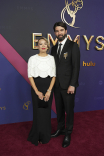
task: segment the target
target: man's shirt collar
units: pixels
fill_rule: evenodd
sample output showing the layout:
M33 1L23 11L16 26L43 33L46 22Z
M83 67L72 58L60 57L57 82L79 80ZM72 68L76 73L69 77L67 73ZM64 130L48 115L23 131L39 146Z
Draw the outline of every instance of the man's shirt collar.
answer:
M58 41L58 46L60 44L64 45L67 39L67 37L61 42Z

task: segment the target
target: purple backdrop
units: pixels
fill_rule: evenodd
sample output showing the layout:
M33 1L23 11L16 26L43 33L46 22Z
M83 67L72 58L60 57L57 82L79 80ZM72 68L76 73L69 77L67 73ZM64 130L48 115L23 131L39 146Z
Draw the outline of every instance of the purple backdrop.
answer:
M75 112L87 111L104 109L104 74L103 70L104 62L103 60L104 56L104 49L101 51L96 51L95 46L102 47L97 44L95 40L97 36L104 36L104 30L103 32L104 24L103 20L104 10L104 1L102 0L99 1L95 0L86 0L88 1L83 0L83 8L77 11L76 15L75 26L81 28L73 28L68 25L68 34L74 39L76 35L80 35L80 45L81 57L79 83L80 84L77 90L75 102ZM32 0L24 0L20 1L16 0L1 0L0 11L0 33L19 54L27 63L29 57L34 54L38 53L38 50L32 50L32 33L42 33L44 37L47 37L47 33L50 33L55 40L55 36L53 30L53 24L57 21L61 21L61 12L65 5L65 0L58 1L54 0L51 1L47 0L42 0L38 1ZM0 124L11 123L15 122L28 121L32 120L32 104L30 90L30 85L26 81L3 55L0 47L0 109ZM94 37L90 45L90 48L87 52L86 47L86 43L82 35L86 35L88 40L92 34ZM88 63L91 61L96 64L94 67L92 66L87 67L83 66L83 61ZM65 14L66 20L70 23L72 19L70 17L66 12ZM56 115L52 110L52 117L56 117ZM72 0L67 1L71 4Z

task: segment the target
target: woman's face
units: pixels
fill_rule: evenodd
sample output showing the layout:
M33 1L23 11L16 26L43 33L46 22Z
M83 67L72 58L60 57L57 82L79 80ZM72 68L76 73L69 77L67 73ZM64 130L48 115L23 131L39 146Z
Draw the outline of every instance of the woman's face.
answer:
M44 39L40 39L42 40L39 40L38 44L38 48L40 52L45 52L46 53L48 46L47 47L47 43Z

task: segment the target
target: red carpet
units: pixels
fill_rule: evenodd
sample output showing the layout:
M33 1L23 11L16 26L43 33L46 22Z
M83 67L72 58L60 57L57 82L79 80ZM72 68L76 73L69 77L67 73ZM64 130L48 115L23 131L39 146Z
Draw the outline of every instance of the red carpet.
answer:
M37 147L26 140L29 132L31 128L32 122L17 123L4 125L0 125L0 156L54 156L58 155L63 156L104 156L104 109L99 111L83 112L79 113L75 113L74 126L74 127L71 139L71 143L69 147L65 148L61 147L64 136L62 135L56 138L52 138L48 144L39 144ZM54 132L56 129L57 124L57 120L56 119L52 119L52 131Z

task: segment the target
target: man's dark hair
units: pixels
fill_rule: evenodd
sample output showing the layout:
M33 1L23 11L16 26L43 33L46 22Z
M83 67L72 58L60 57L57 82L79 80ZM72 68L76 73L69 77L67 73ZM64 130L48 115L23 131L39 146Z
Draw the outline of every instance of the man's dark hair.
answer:
M67 29L67 25L65 23L61 22L56 22L53 27L55 33L55 28L58 26L60 26L64 28L66 31Z

